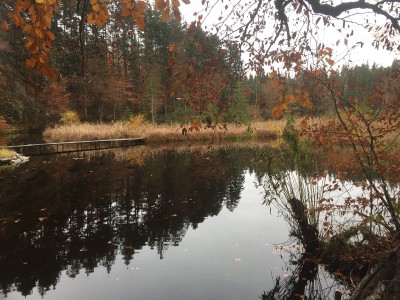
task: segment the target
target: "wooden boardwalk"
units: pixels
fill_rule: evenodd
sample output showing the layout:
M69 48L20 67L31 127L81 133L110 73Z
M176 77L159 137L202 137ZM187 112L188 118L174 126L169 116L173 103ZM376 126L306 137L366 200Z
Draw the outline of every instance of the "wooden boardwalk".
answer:
M32 156L63 153L85 151L105 149L143 145L145 140L142 138L125 138L123 139L114 139L98 140L82 141L60 142L53 143L33 144L22 145L6 146L4 147L13 150L22 155L28 156Z

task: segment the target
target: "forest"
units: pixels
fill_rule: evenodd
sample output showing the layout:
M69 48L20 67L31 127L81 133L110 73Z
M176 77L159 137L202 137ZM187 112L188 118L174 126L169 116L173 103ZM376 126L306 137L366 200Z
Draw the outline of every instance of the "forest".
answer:
M24 28L6 26L4 21L3 31L0 35L0 114L3 123L32 128L41 128L63 122L69 113L75 113L82 122L104 123L128 120L131 115L141 115L152 124L167 123L182 123L185 119L197 117L217 122L248 123L252 120L262 120L274 118L272 111L277 104L280 93L276 83L264 72L253 73L244 60L240 44L233 40L219 38L217 34L210 33L194 23L188 24L183 20L169 19L166 23L161 12L150 5L145 9L143 30L139 30L136 19L121 16L122 4L117 2L109 6L110 21L102 27L88 23L81 24L76 13L76 1L65 1L60 4L56 20L50 24L55 38L49 55L55 78L51 80L41 72L31 72L25 65L29 53L24 42ZM391 68L374 65L344 66L334 76L344 87L346 95L362 98L370 87L381 81L383 72L399 66L399 61L394 61ZM313 91L309 88L314 115L328 115L332 113L332 107L320 91ZM0 20L6 20L12 1L6 0L1 3ZM291 103L290 112L295 115L303 115L310 112L299 104ZM287 76L287 81L295 85L307 79L304 74L293 78Z

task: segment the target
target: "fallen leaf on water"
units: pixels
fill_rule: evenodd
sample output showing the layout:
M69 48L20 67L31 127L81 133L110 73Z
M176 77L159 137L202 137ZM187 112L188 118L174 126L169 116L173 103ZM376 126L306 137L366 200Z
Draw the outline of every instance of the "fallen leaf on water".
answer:
M236 262L241 262L241 258L237 257L233 260Z
M47 217L41 217L37 219L40 219L38 220L42 222L43 221L47 219Z

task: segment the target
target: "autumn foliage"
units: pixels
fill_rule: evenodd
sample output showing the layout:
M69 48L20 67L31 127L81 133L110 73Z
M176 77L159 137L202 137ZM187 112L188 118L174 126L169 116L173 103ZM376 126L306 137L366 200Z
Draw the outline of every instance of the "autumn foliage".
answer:
M49 60L49 53L52 48L52 44L55 39L55 35L51 30L51 25L55 18L62 0L16 0L13 9L8 13L8 17L12 24L22 29L25 34L25 47L30 55L26 61L26 66L35 71L39 71L51 80L55 80L56 74ZM81 10L81 35L82 33L83 22L87 22L87 24L103 27L109 18L108 6L111 0L84 0ZM137 26L139 30L144 30L144 14L146 10L146 1L123 0L123 8L121 12L122 17L132 16L136 21ZM174 17L180 20L180 13L179 8L180 4L179 0L166 1L162 0L156 0L155 5L156 9L160 10L165 21L169 19L169 11L172 9ZM9 30L9 25L7 21L3 21L2 26L3 30ZM189 0L181 0L186 4L190 3ZM79 9L81 1L78 1L78 9Z

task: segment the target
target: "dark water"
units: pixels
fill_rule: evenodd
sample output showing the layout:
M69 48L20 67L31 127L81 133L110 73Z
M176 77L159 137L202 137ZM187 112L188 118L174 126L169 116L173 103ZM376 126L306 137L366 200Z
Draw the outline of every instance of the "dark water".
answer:
M284 278L291 272L273 245L288 240L288 226L275 209L263 205L263 191L254 184L263 176L262 167L253 160L256 152L246 149L215 150L203 153L194 151L179 153L173 150L138 155L133 149L127 149L119 159L114 152L102 152L95 156L88 155L35 157L15 170L0 170L0 267L1 297L8 299L172 299L258 299L263 292L274 288L276 276Z

